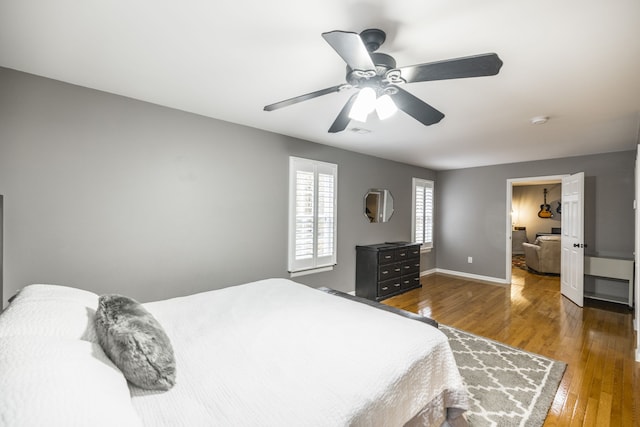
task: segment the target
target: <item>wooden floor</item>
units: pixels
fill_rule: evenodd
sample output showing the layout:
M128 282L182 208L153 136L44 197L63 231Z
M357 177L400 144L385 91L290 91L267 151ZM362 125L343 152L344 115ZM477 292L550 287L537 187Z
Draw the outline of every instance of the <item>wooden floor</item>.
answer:
M559 277L534 275L513 267L512 286L492 285L438 274L422 277L422 288L388 299L383 303L433 318L442 323L567 363L567 368L544 426L640 426L640 363L635 362L635 337L632 311L623 305L585 300L585 308L580 308L560 294Z

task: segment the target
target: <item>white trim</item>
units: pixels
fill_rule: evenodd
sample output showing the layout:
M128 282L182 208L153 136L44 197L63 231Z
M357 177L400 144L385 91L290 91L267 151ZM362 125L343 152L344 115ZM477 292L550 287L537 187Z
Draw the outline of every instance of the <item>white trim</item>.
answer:
M513 245L512 240L513 220L512 216L513 208L512 204L513 186L513 180L507 179L506 209L506 241L507 239L506 246L505 273L505 280L507 283L511 283L512 277L512 247Z
M436 273L437 271L437 269L435 268L432 269L419 272L421 277L431 275Z
M338 165L336 164L290 156L289 161L288 237L287 264L291 277L332 270L337 261L337 201L338 179ZM305 173L314 176L311 181L312 189L307 189L306 196L312 199L311 211L313 226L312 233L312 243L304 243L311 247L310 254L296 259L296 248L299 242L296 228L297 216L297 205L298 173ZM320 245L320 229L319 210L322 204L319 202L321 182L320 175L332 176L333 184L333 191L332 244L331 253L323 256L319 255ZM310 240L307 236L306 241Z
M290 277L297 277L312 274L321 272L332 271L334 268L334 266L327 266L325 267L321 267L309 269L290 272Z
M505 274L505 283L511 283L512 277L512 229L513 227L511 215L513 207L512 204L513 185L519 183L530 185L537 185L544 181L562 182L563 177L569 176L569 174L565 174L561 175L556 175L518 178L511 178L506 180L506 241Z
M411 236L412 240L421 243L421 253L427 252L429 250L434 247L435 235L435 181L422 178L412 177L412 203L411 232ZM431 241L427 243L416 238L416 186L420 186L431 189L431 207L430 214L431 220L429 225L430 229ZM427 224L423 217L423 227ZM425 207L425 217L426 215L426 205Z
M479 275L462 272L436 268L436 272L448 275L466 278L469 279L476 280L493 283L501 285L510 285L510 282L507 282L505 279Z
M636 158L634 172L634 183L635 187L634 196L634 226L635 224L634 249L635 273L634 277L635 307L634 328L637 332L639 330L640 306L640 209L638 209L638 202L640 199L640 173L639 169L640 144L638 144L636 150ZM640 334L636 333L636 341L635 345L636 349L636 362L640 362ZM640 126L638 132L638 139L640 139Z

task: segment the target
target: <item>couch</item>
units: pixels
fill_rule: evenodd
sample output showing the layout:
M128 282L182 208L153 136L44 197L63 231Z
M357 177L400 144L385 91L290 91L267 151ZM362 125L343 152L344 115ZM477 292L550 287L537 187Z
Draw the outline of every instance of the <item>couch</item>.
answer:
M534 243L522 243L524 251L526 266L530 269L540 273L545 273L560 274L561 260L561 235L544 235L537 238Z

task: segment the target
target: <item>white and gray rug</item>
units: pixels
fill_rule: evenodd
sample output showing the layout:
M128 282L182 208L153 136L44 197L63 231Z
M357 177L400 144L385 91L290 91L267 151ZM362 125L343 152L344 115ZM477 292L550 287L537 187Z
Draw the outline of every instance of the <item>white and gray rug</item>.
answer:
M542 426L566 368L566 363L556 361L444 325L440 324L440 329L448 336L456 361L469 393L470 399L470 409L467 413L470 425L474 427L497 426Z

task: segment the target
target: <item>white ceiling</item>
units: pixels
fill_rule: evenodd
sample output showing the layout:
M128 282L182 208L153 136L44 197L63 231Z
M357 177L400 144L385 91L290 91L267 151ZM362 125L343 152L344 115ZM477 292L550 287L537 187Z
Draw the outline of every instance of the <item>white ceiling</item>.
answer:
M0 0L0 66L14 69L294 137L438 170L635 149L640 126L640 2L636 0L539 0L533 3L509 0L270 0L207 1L203 0L56 0ZM383 122L371 117L367 123L352 122L344 133L328 134L328 129L351 93L345 92L331 94L271 112L264 112L262 106L345 82L345 63L320 35L324 32L338 30L359 32L367 28L379 28L387 32L387 41L378 51L393 55L399 67L495 51L505 63L497 76L406 84L404 88L446 114L444 120L427 128L402 112ZM542 115L551 117L545 125L530 125L530 118ZM361 134L349 130L354 127L369 129L371 133Z

